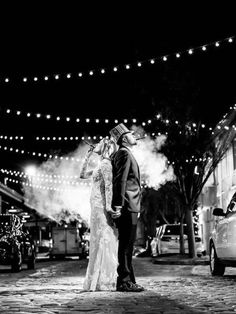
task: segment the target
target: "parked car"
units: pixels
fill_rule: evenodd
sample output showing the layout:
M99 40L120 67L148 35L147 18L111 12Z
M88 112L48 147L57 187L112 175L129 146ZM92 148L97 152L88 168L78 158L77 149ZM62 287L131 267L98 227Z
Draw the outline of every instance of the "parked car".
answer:
M13 214L7 215L0 215L0 264L5 265L11 265L12 271L17 272L21 270L23 262L28 265L28 269L34 269L35 265L35 246L28 233L24 231L22 226L21 220L18 216Z
M215 225L211 235L209 243L210 253L210 271L213 276L223 276L226 266L236 267L236 192L231 199L226 209L224 210L221 208L215 208L213 211L213 215L219 217L219 219L216 219Z
M180 251L180 225L178 224L165 224L156 228L156 235L153 239L151 243L152 255L154 257L163 254L175 253L179 253ZM197 236L195 236L195 244L198 257L199 256L205 255L205 250L202 241L201 237ZM188 241L186 229L186 225L184 225L184 233L183 238L184 236L185 253L188 253Z
M79 256L80 259L86 258L88 256L89 252L89 241L84 235L80 235L77 226L71 226L66 225L66 227L64 226L59 226L61 227L54 226L52 229L52 246L49 251L49 255L51 259L56 258L63 258L66 256Z

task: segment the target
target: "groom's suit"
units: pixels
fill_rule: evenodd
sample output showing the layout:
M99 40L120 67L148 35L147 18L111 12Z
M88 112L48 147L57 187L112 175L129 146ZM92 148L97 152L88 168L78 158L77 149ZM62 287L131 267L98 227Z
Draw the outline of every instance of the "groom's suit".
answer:
M122 206L121 215L118 219L115 220L119 233L119 237L118 260L119 264L117 269L118 273L117 285L119 285L126 281L130 280L135 284L135 278L132 265L132 256L134 243L136 236L138 214L140 211L140 203L141 195L140 176L139 167L134 157L129 149L125 146L121 146L112 159L113 171L113 195L112 206Z

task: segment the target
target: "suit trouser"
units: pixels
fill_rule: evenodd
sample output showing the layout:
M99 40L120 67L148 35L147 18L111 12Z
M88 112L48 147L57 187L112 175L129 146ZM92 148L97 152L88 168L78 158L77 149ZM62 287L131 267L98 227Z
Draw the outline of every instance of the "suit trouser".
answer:
M132 259L134 243L136 238L137 223L138 217L138 213L131 212L126 209L122 214L117 220L116 224L118 229L119 234L118 255L118 264L117 273L118 271L117 285L119 285L123 282L130 280L135 284L135 278L132 263Z

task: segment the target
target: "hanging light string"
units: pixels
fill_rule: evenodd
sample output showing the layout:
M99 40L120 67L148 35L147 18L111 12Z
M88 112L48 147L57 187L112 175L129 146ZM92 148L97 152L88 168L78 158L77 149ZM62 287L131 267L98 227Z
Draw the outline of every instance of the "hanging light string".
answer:
M24 150L19 148L16 148L5 146L0 145L0 150L19 154L23 155L27 155L44 158L47 160L47 159L62 160L78 162L80 162L84 161L84 158L78 157L72 157L55 155L50 154L41 152L37 152L33 151L33 152ZM90 161L96 163L97 161L97 159L90 159Z
M73 118L69 116L65 117L61 117L57 115L46 114L38 113L32 113L26 112L19 110L13 110L8 108L3 110L1 114L5 114L9 117L22 117L35 118L40 120L44 119L52 121L62 122L94 124L114 124L122 123L129 124L140 125L144 127L152 124L157 121L161 122L167 126L174 126L172 125L180 126L183 124L177 120L171 120L164 117L161 113L157 113L154 117L144 120L143 121L137 118L108 119L90 118L84 118L84 119L77 117ZM83 137L73 136L57 136L59 137L51 136L53 137L45 136L40 137L38 135L35 140L60 140L58 141L67 140L78 140L102 138L101 136L96 136L96 138L93 136L87 137L81 136ZM23 140L23 136L14 136L0 135L0 139L5 140L3 139L18 140ZM201 128L207 129L212 132L214 126L210 126L205 123L201 123ZM184 124L185 127L189 128L190 126L194 128L198 127L198 122L194 122ZM236 104L229 108L231 111L232 109L236 110ZM226 112L225 116L228 114Z
M79 179L79 176L77 175L60 175L52 174L54 175L49 174L45 174L41 173L40 174L30 175L25 172L8 169L1 168L0 171L1 173L17 177L29 178L33 177L34 178L42 178L57 179L55 178L64 179ZM80 179L83 180L85 179Z
M34 113L25 112L18 110L13 110L8 108L8 109L3 110L3 114L5 114L9 117L27 117L32 118L43 119L60 122L80 123L93 124L99 124L103 123L108 124L116 124L120 123L140 125L144 127L153 123L154 122L159 121L163 123L168 126L175 125L181 125L181 122L177 120L171 121L163 117L161 113L157 113L154 117L141 121L140 119L134 118L112 119L99 119L87 118L83 119L76 117L77 118L67 117L60 117L57 115L54 116L50 114ZM63 140L63 137L54 137L56 136L51 137L45 136L40 138L37 135L36 140L52 140ZM64 137L64 140L78 140L80 137ZM212 131L212 127L207 127L206 124L202 123L202 128L207 128ZM0 135L0 139L6 139L9 138L5 135ZM192 122L192 127L197 126L197 122ZM82 141L86 137L81 137ZM189 126L189 122L185 126Z
M93 69L78 72L62 73L53 74L42 76L36 75L38 76L26 76L22 77L18 80L24 84L31 82L36 83L43 82L56 81L62 79L71 80L69 79L76 78L81 79L85 77L92 77L96 75L102 76L108 73L117 73L123 71L128 71L136 68L140 68L144 65L151 64L149 65L154 65L159 62L164 62L168 61L171 57L178 59L185 55L193 55L196 51L200 51L205 53L210 47L218 48L222 46L222 44L227 43L231 44L235 41L235 36L231 36L217 41L210 42L206 44L194 47L195 48L186 49L172 53L159 56L143 60L140 60L130 63L123 64L118 66L114 65L109 67ZM5 77L0 80L0 82L8 84L14 81L18 81L9 77Z
M76 181L60 180L42 179L34 179L32 183L32 180L29 180L29 182L22 181L15 179L11 179L13 178L6 177L6 180L10 182L18 184L22 184L32 186L37 185L37 181L39 182L43 182L45 186L45 182L47 184L53 185L51 184L57 185L61 185L61 184L65 185L74 186L91 186L91 182L87 182L79 181L81 182Z
M15 184L22 185L27 187L31 187L37 189L44 190L61 191L59 192L66 191L67 191L73 188L75 188L79 186L82 187L89 187L91 186L91 182L76 182L76 184L75 185L71 185L66 188L58 188L50 185L50 186L43 185L37 184L33 184L28 182L18 181L20 180L15 180L10 178L6 178L6 181L8 181Z
M24 137L22 136L12 136L4 135L0 135L0 140L8 140L12 141L15 140L20 140L20 141L24 140Z
M53 155L51 154L41 152L37 152L33 151L33 152L23 150L23 149L4 146L0 145L0 150L2 150L16 153L24 155L25 154L32 156L41 157L48 159L68 160L73 161L79 162L83 161L83 158L70 157L66 156L60 156L56 154ZM232 130L236 131L236 125L228 126L223 125L224 120L226 117L228 113L226 113L223 117L223 119L216 125L215 130L221 130L223 129L228 130ZM192 130L197 131L197 124L195 123L190 123L192 124L186 123L185 127L191 128L191 125L194 129ZM157 133L153 132L150 135L155 137L156 136L164 135L160 132ZM166 125L170 125L170 121L166 119L167 120L162 120L164 121ZM194 161L194 158L189 158L191 159L186 159L186 162L190 162ZM206 124L202 124L200 125L202 129L206 129ZM232 107L231 105L230 110L236 110L236 104ZM209 126L209 130L213 132L210 133L214 134L213 128ZM148 120L147 123L151 124L154 120ZM155 120L160 118L161 118L160 114L158 114ZM87 139L95 139L95 135L94 137L87 137ZM179 121L175 121L174 123L179 126ZM142 124L142 126L146 126L146 122ZM178 131L180 135L184 132ZM163 133L168 136L168 132ZM145 133L144 135L145 137L149 134ZM82 141L86 137L81 137ZM95 162L96 162L96 159L90 161ZM48 140L51 137L47 137ZM105 137L108 138L108 136Z
M76 136L37 136L33 138L37 141L70 141L89 140L100 140L104 138L103 136L99 136L84 136L80 137ZM14 140L22 140L25 138L22 136L20 137L18 136L0 135L0 140L12 140L14 137ZM109 137L107 136L105 137L107 138Z

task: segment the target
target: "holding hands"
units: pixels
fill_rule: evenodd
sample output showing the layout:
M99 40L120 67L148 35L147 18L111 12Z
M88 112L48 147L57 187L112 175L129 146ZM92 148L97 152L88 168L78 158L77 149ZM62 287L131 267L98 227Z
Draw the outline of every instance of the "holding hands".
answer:
M116 219L120 217L121 215L121 208L123 208L119 206L115 206L115 210L114 210L110 208L108 211L108 212L114 220L115 219Z

